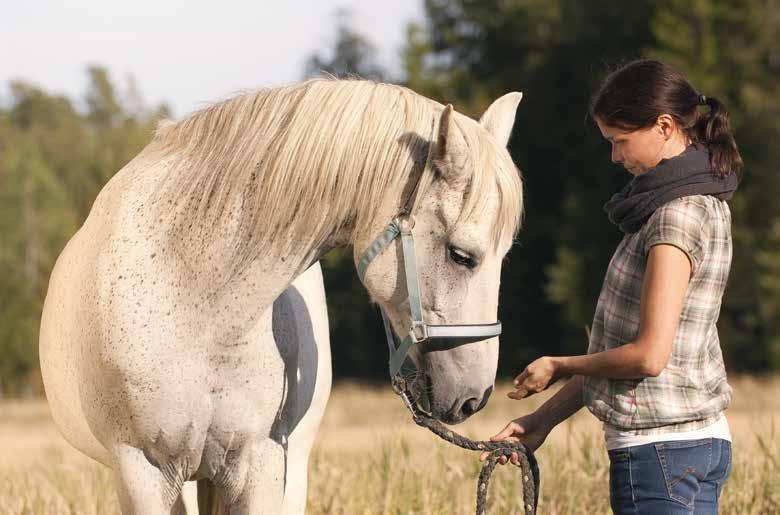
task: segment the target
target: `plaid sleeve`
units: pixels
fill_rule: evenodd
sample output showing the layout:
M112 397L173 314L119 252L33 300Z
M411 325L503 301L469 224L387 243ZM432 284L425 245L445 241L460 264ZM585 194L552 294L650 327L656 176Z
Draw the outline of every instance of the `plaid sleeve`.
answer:
M691 263L691 274L693 275L698 268L704 256L704 251L707 238L708 223L707 225L708 213L706 205L690 197L684 197L669 202L658 208L648 220L645 225L644 253L646 258L652 246L660 244L668 244L677 247L687 255Z

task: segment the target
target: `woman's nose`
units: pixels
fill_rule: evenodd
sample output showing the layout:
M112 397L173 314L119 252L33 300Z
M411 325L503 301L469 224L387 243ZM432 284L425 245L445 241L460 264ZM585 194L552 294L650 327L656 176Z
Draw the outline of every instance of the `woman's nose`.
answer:
M611 154L611 158L612 162L616 164L620 164L622 161L621 157L616 150L613 146Z

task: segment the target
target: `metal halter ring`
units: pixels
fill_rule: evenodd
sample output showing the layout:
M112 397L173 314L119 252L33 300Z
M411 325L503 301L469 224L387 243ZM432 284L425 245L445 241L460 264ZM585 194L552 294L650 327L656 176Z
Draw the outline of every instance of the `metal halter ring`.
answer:
M415 219L413 215L402 212L393 219L393 220L402 232L409 233L414 228L415 224Z

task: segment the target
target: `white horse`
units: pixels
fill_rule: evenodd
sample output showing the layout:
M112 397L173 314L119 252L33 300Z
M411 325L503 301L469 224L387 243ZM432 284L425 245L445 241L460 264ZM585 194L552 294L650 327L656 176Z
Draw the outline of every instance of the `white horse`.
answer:
M87 220L62 252L53 271L43 313L40 338L41 366L52 417L67 440L83 452L114 470L122 514L197 513L196 488L201 513L222 510L231 514L302 513L305 507L308 455L330 391L331 371L325 298L318 259L331 248L352 245L356 260L407 201L412 201L423 319L433 323L491 323L496 321L501 264L520 223L523 185L506 148L521 93L511 93L494 102L478 122L402 87L363 81L315 80L287 87L257 91L213 105L177 123L162 123L151 143L111 179L98 196ZM417 346L409 353L418 370L411 387L418 403L439 420L456 424L483 407L493 387L498 357L498 338L446 348ZM384 310L397 335L407 334L411 323L399 242L375 258L362 280L372 299Z

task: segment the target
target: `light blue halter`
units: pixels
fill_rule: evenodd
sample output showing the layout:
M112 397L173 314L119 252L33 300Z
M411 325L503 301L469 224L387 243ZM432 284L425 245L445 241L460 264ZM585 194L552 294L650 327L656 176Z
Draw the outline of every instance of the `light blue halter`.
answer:
M433 325L425 323L422 318L420 290L416 268L415 248L412 233L414 219L405 208L369 246L362 255L357 266L357 272L362 283L371 262L400 235L401 237L408 298L411 312L411 327L408 334L399 342L384 311L380 308L382 315L388 346L390 351L389 368L391 378L398 374L412 346L430 340L447 340L454 345L476 342L500 335L502 327L500 322L488 324Z

